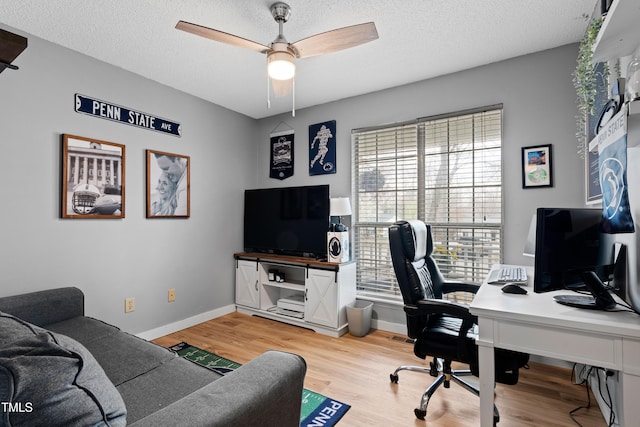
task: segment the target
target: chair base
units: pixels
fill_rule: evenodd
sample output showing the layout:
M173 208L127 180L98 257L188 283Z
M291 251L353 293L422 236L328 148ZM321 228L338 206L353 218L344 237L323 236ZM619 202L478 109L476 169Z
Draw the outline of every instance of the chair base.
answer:
M428 374L437 378L425 391L421 398L419 407L414 410L416 417L421 420L425 419L428 404L432 396L439 387L444 384L444 388L449 388L451 380L458 384L467 390L479 397L479 388L460 377L473 375L470 370L451 370L449 361L444 361L444 368L440 359L435 359L431 362L429 368L418 366L399 366L390 376L391 382L397 384L399 380L398 372L405 370L414 372L418 372ZM500 419L499 413L497 408L494 403L494 426L496 426Z

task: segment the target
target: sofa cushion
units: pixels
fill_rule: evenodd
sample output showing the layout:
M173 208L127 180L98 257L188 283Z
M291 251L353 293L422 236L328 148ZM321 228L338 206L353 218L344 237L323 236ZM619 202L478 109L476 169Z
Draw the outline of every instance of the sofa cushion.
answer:
M150 371L118 386L117 389L127 404L127 422L131 424L185 397L221 377L221 375L178 356L177 357ZM211 401L212 412L208 415L215 414L216 402Z
M65 321L47 325L48 330L68 336L82 343L93 355L113 384L118 386L150 371L173 359L178 358L176 354L163 347L122 331L118 328L99 320L84 316L80 316Z
M78 342L66 336L54 333L7 314L0 312L0 402L9 402L0 409L0 424L16 426L44 425L51 426L126 426L126 408L120 395L89 351Z

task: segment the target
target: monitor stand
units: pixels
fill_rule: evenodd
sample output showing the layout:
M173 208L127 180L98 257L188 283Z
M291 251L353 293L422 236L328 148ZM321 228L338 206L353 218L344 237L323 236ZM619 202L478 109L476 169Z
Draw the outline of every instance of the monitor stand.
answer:
M596 305L596 301L594 297L586 295L555 295L553 298L555 301L561 304L573 307L585 309L601 310L603 309Z
M617 304L595 272L591 271L585 271L580 275L589 291L591 292L592 296L580 295L558 295L554 296L554 300L561 304L567 305L580 308L588 309L607 310L611 310L615 308Z

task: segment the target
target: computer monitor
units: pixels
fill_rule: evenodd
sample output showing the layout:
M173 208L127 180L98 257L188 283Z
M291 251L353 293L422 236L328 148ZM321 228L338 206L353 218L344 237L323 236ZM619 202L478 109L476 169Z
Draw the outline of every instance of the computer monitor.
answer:
M534 278L534 292L541 293L561 289L569 289L584 286L583 272L594 271L602 281L608 281L613 272L614 262L614 235L606 234L601 231L601 210L584 208L538 208L536 214Z

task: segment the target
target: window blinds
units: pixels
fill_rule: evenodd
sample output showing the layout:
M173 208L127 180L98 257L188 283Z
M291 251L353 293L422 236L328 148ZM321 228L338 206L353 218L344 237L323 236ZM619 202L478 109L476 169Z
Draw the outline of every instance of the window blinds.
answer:
M420 119L412 123L354 131L352 135L353 148L354 224L354 253L356 258L358 291L361 296L395 300L401 299L390 257L387 230L396 220L418 218L432 225L435 249L434 254L440 268L446 276L452 279L481 282L493 264L502 261L502 108L498 107L432 118Z

